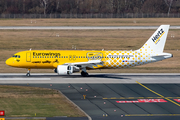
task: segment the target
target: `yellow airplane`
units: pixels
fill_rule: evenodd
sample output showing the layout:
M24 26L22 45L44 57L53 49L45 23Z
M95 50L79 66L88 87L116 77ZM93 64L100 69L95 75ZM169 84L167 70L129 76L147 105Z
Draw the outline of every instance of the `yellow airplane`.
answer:
M19 52L15 54L10 58L6 60L6 64L13 67L23 68L27 68L28 70L26 76L30 76L30 69L54 69L54 71L60 75L69 75L75 72L77 72L81 71L81 75L85 77L89 75L88 74L85 70L96 69L126 68L140 65L154 62L173 57L173 55L169 53L165 53L163 52L166 40L170 25L161 25L147 41L140 49L133 51L120 51L122 50L116 51L107 50L109 51L102 50L100 51L93 50L89 51L85 50L32 50Z

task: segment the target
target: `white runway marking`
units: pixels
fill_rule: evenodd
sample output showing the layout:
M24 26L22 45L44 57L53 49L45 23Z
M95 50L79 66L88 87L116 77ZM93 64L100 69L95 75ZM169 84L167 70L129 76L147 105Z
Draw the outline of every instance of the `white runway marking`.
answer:
M18 80L27 81L41 81L48 80L48 81L52 79L50 78L0 78L0 81L7 81L5 80L12 81L17 81L15 80L20 81Z

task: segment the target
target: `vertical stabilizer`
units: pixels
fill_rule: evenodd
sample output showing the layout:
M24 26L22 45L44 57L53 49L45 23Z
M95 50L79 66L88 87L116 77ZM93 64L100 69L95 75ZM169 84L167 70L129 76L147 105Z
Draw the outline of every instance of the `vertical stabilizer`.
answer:
M148 40L141 48L140 50L145 51L152 51L158 53L163 53L164 48L166 40L170 25L161 25Z

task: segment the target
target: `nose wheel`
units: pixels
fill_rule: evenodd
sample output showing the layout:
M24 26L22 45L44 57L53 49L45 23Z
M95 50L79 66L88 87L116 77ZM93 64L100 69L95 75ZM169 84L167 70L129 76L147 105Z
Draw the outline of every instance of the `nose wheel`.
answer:
M30 73L27 73L26 76L29 77L30 75Z
M30 69L28 69L26 76L29 77L30 77Z

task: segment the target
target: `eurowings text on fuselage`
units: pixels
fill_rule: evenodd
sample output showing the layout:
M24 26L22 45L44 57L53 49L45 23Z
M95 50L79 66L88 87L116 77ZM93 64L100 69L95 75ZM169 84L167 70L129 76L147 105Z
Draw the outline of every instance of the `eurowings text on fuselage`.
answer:
M149 39L140 49L133 51L119 51L121 50L115 51L104 51L106 50L99 51L93 50L89 51L85 50L34 50L24 51L16 53L13 57L9 58L6 62L6 64L10 66L29 69L27 75L28 76L30 76L30 69L42 69L40 68L47 69L55 69L55 70L59 75L63 75L72 74L72 73L82 71L81 74L83 76L89 76L85 69L95 69L126 68L136 66L149 63L158 61L172 57L172 54L168 53L163 53L164 48L169 28L169 25L161 25L156 31Z

